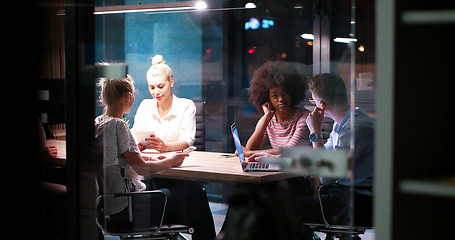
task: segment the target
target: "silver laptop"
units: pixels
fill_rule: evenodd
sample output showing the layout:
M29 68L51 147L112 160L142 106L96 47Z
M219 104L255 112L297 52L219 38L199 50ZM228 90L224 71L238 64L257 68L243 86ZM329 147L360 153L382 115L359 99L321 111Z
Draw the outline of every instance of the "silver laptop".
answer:
M238 154L243 171L280 171L280 166L275 164L271 164L255 162L249 162L245 161L245 159L242 148L235 121L231 126L231 130L234 141Z

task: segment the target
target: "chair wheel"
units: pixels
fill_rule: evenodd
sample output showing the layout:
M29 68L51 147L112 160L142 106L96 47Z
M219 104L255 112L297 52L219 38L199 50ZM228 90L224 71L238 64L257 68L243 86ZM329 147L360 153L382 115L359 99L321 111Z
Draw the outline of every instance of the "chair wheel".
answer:
M326 235L325 240L335 240L336 234L332 233L326 233Z
M354 240L361 240L360 236L357 234L356 234L351 238Z
M179 234L171 234L173 235L169 235L168 238L170 240L179 240Z
M360 236L357 234L352 235L350 234L339 234L338 237L341 240L361 240Z
M343 233L339 233L338 235L337 233L337 237L341 240L350 240L355 239L354 236L350 235L352 234Z

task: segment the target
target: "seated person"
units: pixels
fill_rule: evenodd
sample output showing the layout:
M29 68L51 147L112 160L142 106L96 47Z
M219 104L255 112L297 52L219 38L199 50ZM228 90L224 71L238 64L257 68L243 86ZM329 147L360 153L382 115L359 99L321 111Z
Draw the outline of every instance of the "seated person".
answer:
M179 98L171 92L175 82L171 68L167 64L161 55L157 55L152 58L152 65L147 72L147 80L150 93L154 99L144 99L138 108L132 130L152 131L156 134L147 139L149 146L161 152L178 151L185 149L194 144L196 132L196 107L193 101L189 99ZM193 234L193 239L213 239L215 236L214 224L205 190L199 183L192 181L165 179L154 177L146 182L156 188L167 188L174 189L179 197L176 203L183 212L187 212L190 214L181 216L187 218L198 219L191 227L200 229ZM142 152L146 146L138 145L139 148Z
M196 120L195 116L196 110L195 104L192 100L176 97L171 91L174 84L174 79L171 68L165 62L161 55L155 55L152 60L152 65L147 72L147 80L150 93L154 99L144 99L138 108L134 120L134 124L131 130L152 131L156 134L147 139L149 146L161 152L165 152L182 150L194 144L196 129ZM142 152L146 146L139 145L139 148Z
M132 78L128 76L122 79L100 79L99 85L101 89L100 100L104 107L104 114L95 118L95 136L103 145L103 168L106 181L103 185L105 194L142 191L146 190L146 185L140 180L138 175L152 175L157 172L172 167L180 166L188 155L183 153L176 153L167 157L161 156L152 158L141 156L136 142L130 130L122 119L123 114L129 112L134 102L134 87ZM202 215L197 207L194 211L191 205L194 198L192 196L193 192L188 192L184 189L170 187L166 192L170 192L165 217L167 223L185 224L194 228L195 232L192 239L213 239L214 232L206 231L208 222L213 222L212 216ZM127 228L147 221L147 214L140 215L143 219L133 221L130 216L132 210L128 207L128 197L106 196L104 209L108 226L119 228Z
M309 132L306 122L309 111L305 109L298 108L297 105L303 100L306 88L305 80L290 63L284 62L271 62L269 61L254 72L249 91L250 99L257 109L262 109L264 114L258 122L254 131L243 150L243 152L246 157L250 156L249 161L253 161L256 156L269 155L280 155L280 148L311 144L308 138ZM307 191L311 191L310 186L310 181L304 177L295 177L287 180L277 182L264 186L264 191L272 191L264 193L264 195L273 194L280 191L291 196L297 196L308 195ZM225 221L222 228L220 238L232 239L236 239L236 234L230 230L236 228L235 226L243 224L238 222L238 211L242 212L246 210L231 203L228 210ZM267 219L270 225L277 224L283 224L276 222L278 218L288 218L286 214L280 212L278 213L269 215L271 219ZM258 209L264 206L256 200L260 198L248 193L245 201L252 205L261 204L254 207ZM260 149L267 139L271 142L272 149ZM283 204L271 201L265 205L280 205ZM259 224L259 221L264 220L262 216L257 218L258 221L250 225ZM252 231L259 230L263 231L262 226L257 225L257 229L251 229ZM280 235L281 231L273 233ZM246 188L253 187L249 184ZM260 234L254 237L260 238ZM262 209L261 211L267 212L267 210Z
M308 85L317 108L307 116L307 124L311 133L310 139L314 148L325 148L329 150L350 150L350 137L353 130L355 135L353 158L354 166L352 179L348 177L340 178L330 178L321 176L319 179L321 184L325 185L320 196L327 221L331 224L349 224L349 217L352 212L349 207L351 180L354 185L354 222L371 223L372 207L373 166L374 146L374 122L362 109L356 108L354 129L351 128L350 109L345 84L341 78L330 74L319 74L309 80ZM313 195L294 198L295 211L301 222L313 222L323 223L319 201ZM324 116L334 120L333 128L328 140L324 145L321 134L322 126Z
M271 154L279 154L282 147L290 147L300 145L311 145L310 141L308 140L309 132L306 122L309 111L296 106L304 99L306 87L305 81L297 71L290 63L284 62L271 62L269 61L254 72L249 91L250 99L256 108L263 111L264 115L259 120L254 131L243 150L246 157L250 156L257 152L265 152ZM272 149L260 149L267 139L270 141Z
M53 181L46 176L46 168L51 165L53 158L57 158L58 154L56 145L46 146L46 135L42 125L38 118L36 118L38 132L37 151L37 158L38 162L34 162L35 168L32 169L40 169L35 172L39 174L39 181L38 188L39 192L38 197L38 201L40 208L40 223L44 224L42 235L48 238L63 238L65 233L64 231L65 227L63 223L65 222L66 195L67 189L65 185Z

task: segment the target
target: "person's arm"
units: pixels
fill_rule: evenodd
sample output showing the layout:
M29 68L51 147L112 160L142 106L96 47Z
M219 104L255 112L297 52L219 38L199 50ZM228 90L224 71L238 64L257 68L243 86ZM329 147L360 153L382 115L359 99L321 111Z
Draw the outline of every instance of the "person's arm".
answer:
M193 101L189 100L190 102L184 112L183 115L181 124L179 140L174 142L167 143L167 151L177 151L185 149L193 145L195 141L196 131L196 107Z
M152 137L149 141L151 147L161 152L165 152L176 151L182 150L189 147L188 142L186 141L179 141L166 143L162 140L156 137Z
M139 175L148 175L153 174L162 170L168 169L168 168L180 166L182 164L185 157L190 155L182 153L177 153L172 155L168 157L159 157L151 161L147 161L138 153L129 151L122 154L127 161Z
M259 162L259 159L265 157L280 157L280 155L276 155L270 154L263 152L259 152L257 153L256 153L251 156L246 160L249 162Z
M262 107L264 112L264 116L259 120L256 126L255 130L247 142L245 146L246 149L250 151L259 150L263 143L264 137L266 130L268 124L273 117L275 113L275 111L271 110L270 105L270 103L266 102Z
M249 150L245 148L243 148L244 154L245 157L249 157L257 153L266 153L272 155L279 155L280 153L280 148L273 148L267 149Z
M192 146L195 140L196 130L196 116L195 118L196 110L195 103L191 101L188 105L184 112L182 117L181 126L176 126L180 132L178 141L170 142L166 143L160 139L155 137L152 137L150 142L152 147L153 148L161 152L178 151L188 148L190 146Z
M251 150L258 150L262 146L264 139L264 135L266 131L267 125L269 122L271 118L265 117L267 116L263 116L259 121L254 131L248 140L245 146L246 149Z
M185 145L181 145L182 148L177 150L182 150L194 144L196 135L196 106L193 101L189 100L190 102L185 110L183 114L183 118L181 124L181 131L179 139L179 142L183 142L181 141L188 143Z

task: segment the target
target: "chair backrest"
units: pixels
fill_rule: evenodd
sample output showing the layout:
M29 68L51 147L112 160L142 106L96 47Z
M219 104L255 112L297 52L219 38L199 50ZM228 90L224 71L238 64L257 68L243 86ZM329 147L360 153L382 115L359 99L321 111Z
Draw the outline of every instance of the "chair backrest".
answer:
M194 102L196 106L196 133L194 146L198 148L196 150L205 151L205 102L203 101L194 101Z
M373 226L371 213L362 212L354 210L354 219L353 226L337 223L333 224L332 222L328 223L325 213L324 207L320 206L324 223L303 223L306 225L314 232L322 232L327 234L326 239L334 239L335 236L341 239L343 235L348 236L353 236L352 240L353 239L361 239L358 234L364 234L366 229L373 229ZM322 185L318 188L318 196L320 204L322 204L321 197L320 193L322 188L328 186ZM358 186L355 188L360 189L371 190L371 187L364 187ZM354 206L355 210L357 208ZM351 239L351 237L348 238Z

